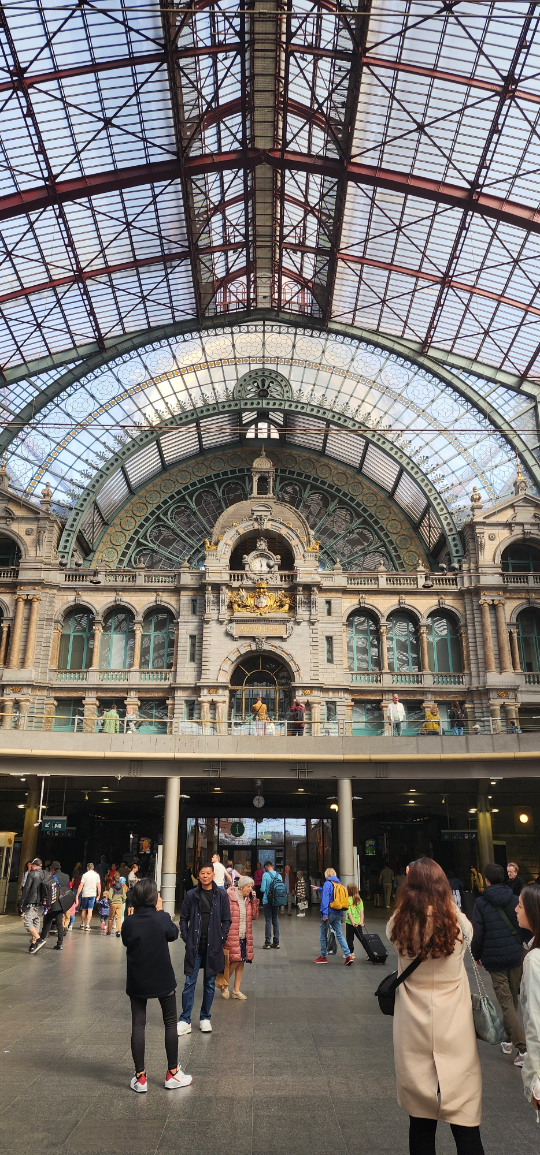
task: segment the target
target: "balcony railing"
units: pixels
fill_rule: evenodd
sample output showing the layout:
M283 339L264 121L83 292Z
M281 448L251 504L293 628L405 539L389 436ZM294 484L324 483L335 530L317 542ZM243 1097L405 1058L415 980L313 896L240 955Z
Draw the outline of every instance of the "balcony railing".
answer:
M379 671L363 671L359 672L352 672L350 676L351 684L366 684L403 685L450 686L464 686L470 676L463 673L434 673L430 671L406 672L385 671L384 673Z
M503 583L507 585L536 586L540 586L540 573L503 573L502 576Z
M19 573L18 567L8 567L6 568L0 569L0 578L3 580L17 580Z
M87 681L88 675L88 670L59 670L57 673L58 681L63 682L82 682Z
M166 682L170 680L172 675L172 670L168 669L149 669L145 670L139 670L140 682Z
M296 581L296 571L290 571L261 572L260 574L249 574L244 571L229 571L229 580L231 584L242 584L259 580L271 583L287 585L292 584Z
M382 674L379 672L355 672L351 674L351 682L354 684L380 684L382 680Z
M540 673L525 673L525 680L526 684L533 685L540 685Z

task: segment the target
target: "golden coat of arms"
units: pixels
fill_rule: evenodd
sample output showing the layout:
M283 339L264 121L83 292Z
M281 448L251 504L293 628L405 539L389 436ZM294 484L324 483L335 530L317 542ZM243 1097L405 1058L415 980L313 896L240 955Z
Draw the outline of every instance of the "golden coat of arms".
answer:
M284 591L272 592L267 590L267 582L258 582L255 591L247 591L242 587L232 592L229 599L229 604L234 612L252 613L262 615L273 613L286 613L290 610L293 599L293 595Z

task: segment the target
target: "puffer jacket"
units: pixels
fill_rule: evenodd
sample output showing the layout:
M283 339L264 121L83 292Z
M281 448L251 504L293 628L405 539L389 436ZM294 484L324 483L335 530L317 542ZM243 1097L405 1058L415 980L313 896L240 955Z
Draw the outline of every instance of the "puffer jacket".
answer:
M239 932L240 918L240 902L244 901L236 887L232 887L226 892L229 900L231 913L231 925L225 947L229 952L229 959L231 963L241 961L241 953ZM246 956L248 961L252 961L254 956L252 921L258 917L259 907L259 900L253 897L246 902Z
M495 884L486 887L484 893L476 900L473 911L473 931L472 952L475 959L481 961L486 970L491 971L510 969L519 965L523 955L523 944L515 912L518 900L509 887L503 884ZM517 934L513 934L499 912L503 910Z

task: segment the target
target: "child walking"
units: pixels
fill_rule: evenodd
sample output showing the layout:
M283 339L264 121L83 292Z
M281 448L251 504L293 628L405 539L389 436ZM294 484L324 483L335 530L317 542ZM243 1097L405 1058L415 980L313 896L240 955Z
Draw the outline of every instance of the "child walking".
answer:
M346 925L345 927L347 944L351 953L351 957L354 958L354 941L356 929L364 926L364 906L356 884L348 884L347 889L349 897L348 904L348 909L346 915Z
M109 901L105 895L98 901L98 907L100 915L101 927L101 932L106 932L107 928L107 923L109 915Z
M164 912L155 881L145 877L133 887L134 913L125 920L122 926L122 941L127 950L127 975L126 992L131 999L132 1022L131 1046L135 1071L129 1087L142 1094L148 1090L147 1078L144 1064L147 999L159 999L165 1030L165 1046L168 1066L164 1085L166 1089L176 1089L191 1085L192 1076L182 1072L178 1065L178 1046L176 992L176 980L169 953L169 943L177 940L179 931L168 913Z
M116 872L114 880L108 892L109 912L107 928L107 936L110 936L112 931L116 919L116 937L120 938L121 927L123 920L124 907L127 891L127 885L122 880L118 872Z

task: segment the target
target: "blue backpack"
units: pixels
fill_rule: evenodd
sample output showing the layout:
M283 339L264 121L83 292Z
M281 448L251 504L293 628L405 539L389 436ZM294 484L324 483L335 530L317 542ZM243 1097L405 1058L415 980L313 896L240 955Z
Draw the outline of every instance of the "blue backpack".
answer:
M274 874L269 885L267 893L267 900L269 905L274 906L285 906L287 903L287 892L283 881L280 875Z

